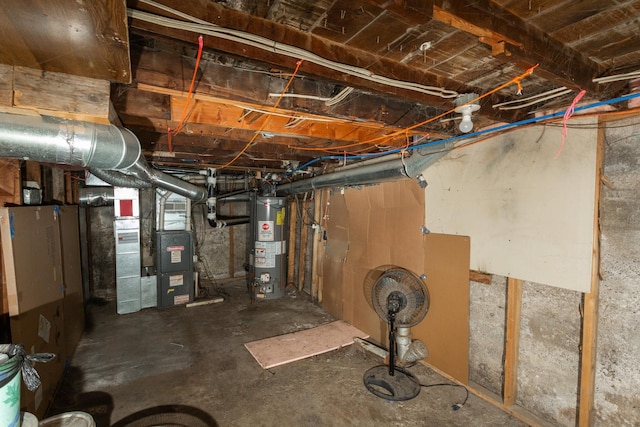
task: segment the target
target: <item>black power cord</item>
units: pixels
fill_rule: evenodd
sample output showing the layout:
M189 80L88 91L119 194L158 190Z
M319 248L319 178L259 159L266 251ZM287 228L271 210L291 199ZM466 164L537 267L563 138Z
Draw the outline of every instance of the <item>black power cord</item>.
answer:
M445 383L425 384L418 382L417 384L423 388L438 387L459 387L464 389L466 393L465 397L462 403L457 403L452 406L452 410L457 411L461 409L465 405L468 400L469 396L469 390L465 386L457 384Z

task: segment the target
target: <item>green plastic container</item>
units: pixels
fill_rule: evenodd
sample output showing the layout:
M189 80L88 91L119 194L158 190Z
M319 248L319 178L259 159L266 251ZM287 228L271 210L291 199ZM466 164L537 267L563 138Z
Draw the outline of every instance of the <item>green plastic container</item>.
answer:
M20 399L21 377L20 369L22 361L22 357L18 356L13 356L0 365L0 426L15 427L20 427Z

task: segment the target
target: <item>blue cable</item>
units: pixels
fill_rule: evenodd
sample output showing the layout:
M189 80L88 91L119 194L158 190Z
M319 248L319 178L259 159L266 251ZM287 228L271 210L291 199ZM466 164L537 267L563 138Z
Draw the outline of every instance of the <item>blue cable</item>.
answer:
M464 139L484 135L488 133L498 132L503 130L528 124L535 123L565 115L565 111L558 112L502 125L492 128L439 140L416 145L405 148L397 148L380 153L376 153L353 156L347 156L331 155L315 158L284 175L290 175L315 163L324 160L337 160L344 159L348 160L367 159L398 153L402 151L410 151ZM627 95L603 101L600 101L580 107L575 108L575 113L584 110L625 101L640 97L640 93L633 93Z

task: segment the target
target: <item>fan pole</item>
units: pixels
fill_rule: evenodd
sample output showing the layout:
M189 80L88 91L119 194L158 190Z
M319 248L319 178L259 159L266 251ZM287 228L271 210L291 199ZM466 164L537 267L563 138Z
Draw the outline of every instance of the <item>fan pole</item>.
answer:
M396 350L395 345L395 330L394 325L395 317L396 313L389 309L388 316L389 340L389 375L394 377L395 365L395 354Z

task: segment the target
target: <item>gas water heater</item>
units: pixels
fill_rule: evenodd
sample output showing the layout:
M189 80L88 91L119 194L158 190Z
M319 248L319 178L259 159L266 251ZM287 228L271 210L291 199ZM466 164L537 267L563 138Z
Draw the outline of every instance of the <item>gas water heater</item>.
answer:
M258 196L254 193L251 198L250 251L249 257L250 263L249 285L252 296L255 300L268 299L276 299L284 296L287 277L287 246L288 230L287 199L283 197L274 197Z

